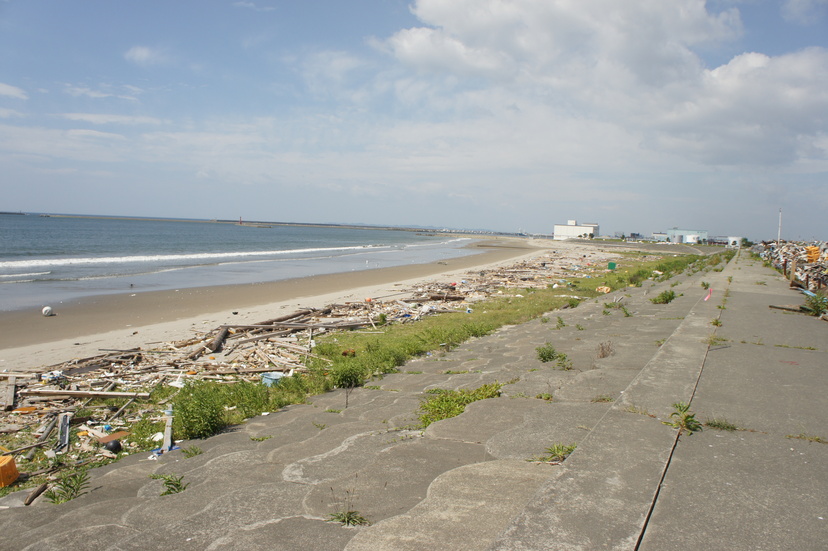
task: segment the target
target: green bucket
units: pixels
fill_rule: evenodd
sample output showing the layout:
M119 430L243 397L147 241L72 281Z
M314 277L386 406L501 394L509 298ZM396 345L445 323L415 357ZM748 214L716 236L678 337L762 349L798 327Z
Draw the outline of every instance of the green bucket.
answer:
M608 265L608 269L611 270L615 270L617 266L615 262L609 262Z

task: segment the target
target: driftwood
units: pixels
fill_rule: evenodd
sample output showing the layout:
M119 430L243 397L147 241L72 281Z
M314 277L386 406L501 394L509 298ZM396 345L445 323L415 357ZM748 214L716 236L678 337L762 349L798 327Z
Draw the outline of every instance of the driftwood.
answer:
M28 506L44 492L45 492L48 487L48 483L43 483L30 492L27 496L24 502L24 506Z
M227 337L230 332L231 328L230 326L224 326L219 332L213 340L207 347L211 352L215 352L220 351Z
M114 392L96 391L74 390L48 389L28 389L22 390L18 393L22 395L49 396L67 396L79 398L104 398L117 397L140 398L149 398L151 393L143 392Z
M8 410L13 409L15 401L15 393L17 381L15 375L8 378L6 387L2 394L0 394L0 409Z

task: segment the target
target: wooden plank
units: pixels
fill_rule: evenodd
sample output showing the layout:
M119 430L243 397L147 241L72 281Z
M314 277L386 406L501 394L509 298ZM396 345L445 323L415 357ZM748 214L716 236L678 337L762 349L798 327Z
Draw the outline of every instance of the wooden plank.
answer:
M22 379L30 378L33 379L40 379L40 373L28 372L0 372L0 379L6 378L10 378L14 377Z
M7 379L7 384L4 390L0 395L0 410L9 410L14 408L16 384L16 376L12 376Z
M101 397L105 398L114 397L120 397L149 398L151 393L145 392L118 392L96 391L67 390L53 389L26 389L19 392L20 395L35 396L64 396L86 398L90 398Z

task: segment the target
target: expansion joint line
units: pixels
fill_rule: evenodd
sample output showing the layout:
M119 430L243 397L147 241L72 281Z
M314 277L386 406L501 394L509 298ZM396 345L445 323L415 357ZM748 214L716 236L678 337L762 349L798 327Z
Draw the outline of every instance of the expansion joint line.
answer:
M650 522L654 509L659 498L662 487L671 463L681 435L681 430L679 430L676 435L673 442L655 492L635 545L634 551L639 551ZM691 404L697 390L704 369L711 345L708 343L699 372L694 384L688 404Z

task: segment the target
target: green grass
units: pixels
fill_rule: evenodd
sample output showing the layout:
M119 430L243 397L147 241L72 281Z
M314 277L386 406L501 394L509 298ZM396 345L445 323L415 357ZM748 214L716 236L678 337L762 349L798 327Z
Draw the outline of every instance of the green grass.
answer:
M475 389L448 390L438 389L431 391L432 396L426 399L420 404L419 413L420 427L425 428L435 422L454 417L461 414L467 405L476 401L500 396L503 384L495 382L483 385Z
M598 395L592 398L590 402L597 403L603 403L614 402L614 398L611 396L607 394L601 394L603 395Z
M577 448L576 444L570 444L556 443L545 449L545 455L539 456L531 459L528 461L539 462L558 463L563 461Z
M57 480L53 486L43 494L52 504L62 504L85 494L89 485L89 476L87 471L84 469L65 473Z
M828 439L823 438L815 435L810 435L803 432L796 435L790 434L785 437L791 439L796 439L805 440L809 442L824 444L828 444Z
M673 301L677 296L675 292L671 290L666 290L661 293L657 296L649 300L654 304L667 304Z
M739 430L739 427L723 418L713 418L707 420L704 424L704 426L717 430L728 431L735 431Z
M538 360L544 363L547 363L555 360L558 354L556 348L550 343L548 342L543 345L536 348L536 355Z
M804 307L812 316L820 316L828 310L828 294L823 290L819 290L815 292L814 296L806 295Z
M182 492L189 486L189 483L183 483L183 476L178 476L171 474L151 474L148 478L162 480L165 490L160 494L161 496L174 494Z
M202 454L203 450L197 446L191 446L182 449L182 454L187 458L191 458Z

